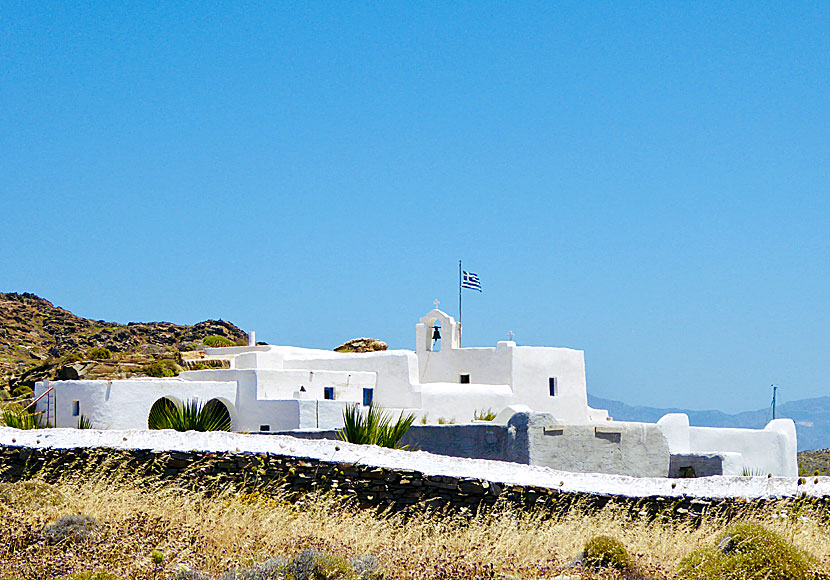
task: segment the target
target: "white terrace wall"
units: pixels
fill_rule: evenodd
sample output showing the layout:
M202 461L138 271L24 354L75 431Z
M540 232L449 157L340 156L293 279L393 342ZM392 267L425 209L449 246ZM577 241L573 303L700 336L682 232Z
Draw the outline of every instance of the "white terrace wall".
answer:
M724 465L724 475L741 475L744 470L778 476L798 476L797 453L797 439L794 421L790 419L779 419L772 421L763 429L690 427L688 417L684 414L667 414L656 423L666 436L673 454L723 454L728 460Z
M718 452L732 452L742 454L743 467L752 471L777 476L798 476L796 435L794 422L790 419L778 419L768 424L763 430L728 428L690 427L690 445L693 453ZM725 473L725 475L740 475L741 473Z

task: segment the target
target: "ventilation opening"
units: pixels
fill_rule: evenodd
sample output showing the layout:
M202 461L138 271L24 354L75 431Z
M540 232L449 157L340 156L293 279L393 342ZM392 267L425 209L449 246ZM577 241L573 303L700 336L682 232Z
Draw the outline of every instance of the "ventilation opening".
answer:
M263 424L259 426L259 431L262 432L270 432L270 425L268 424Z
M324 387L324 399L327 400L334 400L335 396L334 389L334 387Z
M469 384L470 382L470 374L461 374L459 375L460 383L463 384Z
M80 416L80 401L76 400L72 402L72 416L76 417Z
M552 398L553 397L557 396L558 392L557 386L557 382L558 382L556 377L550 377L549 380L549 394Z

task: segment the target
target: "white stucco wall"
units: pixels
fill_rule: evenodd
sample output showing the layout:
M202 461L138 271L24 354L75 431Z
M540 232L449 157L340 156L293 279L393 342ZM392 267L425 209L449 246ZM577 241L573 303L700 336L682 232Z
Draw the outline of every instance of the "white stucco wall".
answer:
M55 427L76 427L79 417L72 414L74 400L79 402L81 414L90 419L93 427L101 429L146 429L150 408L159 398L168 397L180 402L196 399L202 402L217 398L228 406L235 429L240 421L234 405L236 390L236 382L216 380L189 381L177 379L129 379L112 381L88 380L50 382L55 389L57 415ZM36 383L35 393L37 397L45 391L44 382ZM37 411L46 412L46 398L37 403Z
M505 347L500 348L482 348L446 349L436 352L427 351L418 353L420 383L460 383L460 374L470 374L470 383L498 385L509 385L511 378L512 349Z
M540 347L516 347L509 349L513 352L512 373L512 386L516 403L526 404L537 412L551 413L558 421L576 424L580 424L589 422L584 357L583 351L564 348ZM557 381L557 394L552 398L549 393L549 377L555 377Z
M378 404L392 408L410 408L417 409L421 407L420 388L418 382L418 367L415 353L403 350L388 350L369 353L341 354L330 352L301 357L286 358L283 362L284 369L294 369L342 371L352 372L359 371L374 373L377 377L375 386L374 399Z
M429 423L436 423L439 418L444 418L459 423L472 422L476 411L485 411L489 409L497 412L509 405L513 397L512 391L508 385L487 385L448 383L430 383L420 385L422 402L420 415L426 415Z
M768 424L764 430L729 428L689 427L690 449L692 453L711 452L729 452L740 453L742 457L743 467L751 471L771 474L775 476L798 476L795 424L789 419L778 419Z

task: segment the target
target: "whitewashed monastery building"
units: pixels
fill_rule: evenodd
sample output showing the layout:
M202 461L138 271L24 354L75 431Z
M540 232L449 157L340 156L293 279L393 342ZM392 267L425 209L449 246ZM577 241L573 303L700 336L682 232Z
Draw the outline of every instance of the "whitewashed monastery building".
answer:
M606 411L588 407L584 352L566 348L516 346L515 342L505 340L490 348L460 347L461 325L445 312L434 308L416 324L416 349L346 353L286 346L256 345L252 338L248 346L207 349L208 358L228 360L230 368L188 371L172 378L140 378L108 381L88 380L48 381L37 384L35 396L50 392L38 402L38 410L48 413L55 427L75 427L83 415L98 429L146 429L150 408L163 398L178 404L193 399L227 408L234 431L265 432L296 430L330 430L342 426L342 412L346 405L377 403L388 409L409 411L433 425L441 418L458 423L444 429L424 428L425 448L451 454L520 461L571 470L657 476L693 474L738 474L745 472L797 476L795 425L788 419L774 420L761 430L690 427L686 415L669 414L656 424L613 422ZM479 447L453 440L480 432L459 429L473 422L475 413L492 408L498 415L495 421L471 426L488 429ZM434 341L436 327L442 338Z

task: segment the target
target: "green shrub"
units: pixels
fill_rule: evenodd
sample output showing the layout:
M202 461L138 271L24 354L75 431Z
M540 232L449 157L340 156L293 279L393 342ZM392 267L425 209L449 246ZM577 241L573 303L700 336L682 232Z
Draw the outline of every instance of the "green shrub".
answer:
M692 580L713 580L717 579L740 580L754 578L762 578L766 580L805 580L812 577L811 572L816 563L811 556L789 543L777 534L753 523L743 523L732 527L718 537L715 545L697 550L682 560L678 569L679 576Z
M609 568L625 572L630 572L634 570L634 565L633 561L622 543L614 538L602 535L593 537L586 543L584 551L584 562L588 565L595 568Z
M362 413L358 405L349 405L343 410L344 428L338 431L338 436L341 440L353 443L378 445L383 447L400 448L400 441L414 422L415 416L411 414L399 415L394 421L392 415L386 412L378 405L373 404L368 407L367 413Z
M92 428L91 420L87 417L82 414L78 417L77 428L84 430Z
M165 359L160 361L156 361L150 364L141 367L141 372L149 376L158 378L169 377L173 377L178 375L180 367L173 361L169 359Z
M474 420L487 421L493 421L496 417L496 413L492 409L488 408L489 409L476 410L474 413Z
M204 338L203 343L206 347L213 348L230 347L235 346L234 341L222 336L216 335L212 335Z
M49 426L42 413L31 413L18 405L11 405L0 410L0 422L9 427L23 430L47 428Z
M100 347L94 347L88 350L87 355L89 359L96 360L108 360L112 358L112 354L110 350L106 348Z
M60 360L62 364L67 365L80 361L84 358L81 355L75 352L71 352L66 354L62 356Z
M439 425L453 424L457 423L454 417L450 418L440 417L437 420L437 421Z
M26 385L19 385L12 390L12 396L15 398L21 398L33 395L33 390L30 386Z
M151 409L148 418L148 429L173 429L179 431L230 431L232 425L230 416L226 407L220 402L213 400L204 405L197 400L187 400L181 407L169 399L164 398L156 402Z

